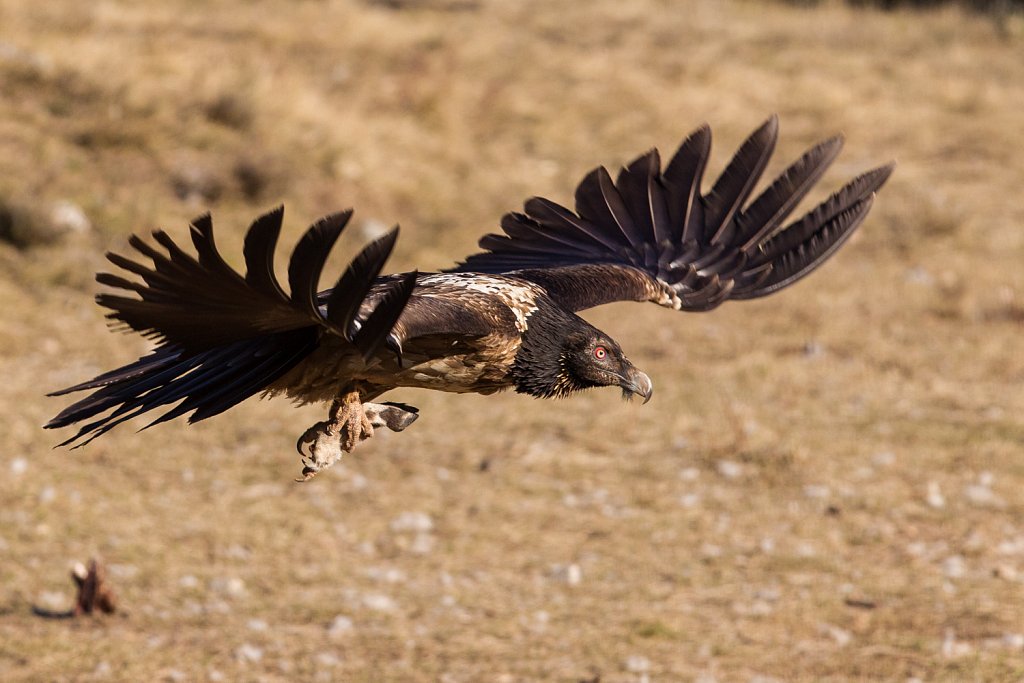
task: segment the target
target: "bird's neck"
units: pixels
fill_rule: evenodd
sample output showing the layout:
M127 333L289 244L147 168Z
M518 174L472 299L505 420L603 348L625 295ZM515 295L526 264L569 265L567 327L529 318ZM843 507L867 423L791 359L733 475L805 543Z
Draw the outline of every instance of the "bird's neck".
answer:
M549 300L538 300L538 307L526 320L527 325L511 371L515 391L541 398L562 397L584 388L578 385L568 372L565 356L565 339L583 322L574 314L566 311Z

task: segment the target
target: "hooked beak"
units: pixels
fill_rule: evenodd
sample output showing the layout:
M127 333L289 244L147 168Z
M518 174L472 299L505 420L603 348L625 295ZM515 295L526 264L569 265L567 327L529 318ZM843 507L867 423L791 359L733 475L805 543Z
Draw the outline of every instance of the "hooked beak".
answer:
M644 405L650 400L653 393L653 385L650 379L646 374L631 366L626 373L621 379L620 386L623 391L623 396L628 399L633 395L642 396Z

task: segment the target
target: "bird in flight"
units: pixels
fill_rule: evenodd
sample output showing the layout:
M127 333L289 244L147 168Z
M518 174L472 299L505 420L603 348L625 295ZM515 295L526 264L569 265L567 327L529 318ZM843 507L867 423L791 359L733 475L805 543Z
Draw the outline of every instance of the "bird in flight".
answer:
M406 404L374 401L397 386L486 395L509 388L539 398L563 397L588 388L610 386L648 402L653 382L627 359L618 342L577 315L582 310L614 301L648 301L679 311L708 311L728 300L754 299L773 293L801 279L830 257L862 222L894 165L888 164L857 176L798 220L785 221L838 155L843 141L838 135L810 148L754 198L750 199L775 147L779 127L774 115L748 137L706 194L700 191L712 141L706 124L688 136L664 168L655 149L626 165L614 180L603 166L587 174L575 191L575 211L538 196L501 219L502 234L488 234L479 241L482 250L445 272L380 275L399 233L397 227L362 249L330 290L317 289L327 256L352 215L350 211L329 215L313 224L294 247L287 271L287 294L272 267L284 209L276 209L254 220L244 240L245 275L228 266L216 247L210 215L199 216L189 227L194 254L160 231L152 233L158 247L134 235L128 241L138 254L131 258L112 253L107 258L128 275L98 273L98 282L129 294L101 293L96 298L116 327L133 330L157 342L153 351L134 362L53 394L93 391L46 423L46 429L85 423L61 445L84 445L122 422L157 408L173 406L146 427L190 413L189 423L215 416L257 393L282 395L301 403L331 403L327 419L312 426L297 439L305 478L311 478L382 427L400 431L417 419L417 409Z

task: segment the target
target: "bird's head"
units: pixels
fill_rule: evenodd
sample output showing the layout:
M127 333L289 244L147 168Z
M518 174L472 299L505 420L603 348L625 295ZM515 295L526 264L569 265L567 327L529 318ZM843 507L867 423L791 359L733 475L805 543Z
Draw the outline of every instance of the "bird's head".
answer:
M594 387L615 386L621 388L624 398L642 397L644 403L650 400L653 390L650 378L634 366L624 355L618 343L577 316L561 310L547 311L541 309L530 317L513 369L516 391L539 397L563 397L575 392Z

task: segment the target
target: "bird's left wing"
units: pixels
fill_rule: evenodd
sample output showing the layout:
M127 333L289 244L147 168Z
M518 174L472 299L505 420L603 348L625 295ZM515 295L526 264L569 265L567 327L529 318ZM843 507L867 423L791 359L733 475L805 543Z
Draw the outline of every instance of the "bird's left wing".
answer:
M711 132L706 125L691 133L663 170L657 150L648 152L622 169L615 181L603 166L586 175L575 192L576 212L537 196L527 201L522 213L507 213L500 222L505 235L488 234L479 241L484 252L470 256L453 271L511 274L542 285L553 298L570 310L580 310L617 300L652 301L678 310L707 311L730 299L752 299L772 293L804 277L826 260L853 232L869 212L875 193L891 174L892 164L859 175L797 221L785 224L786 218L822 176L841 149L842 137L833 137L808 150L752 201L748 201L767 164L777 140L778 120L773 116L747 139L708 192L701 194L701 183L710 152Z

